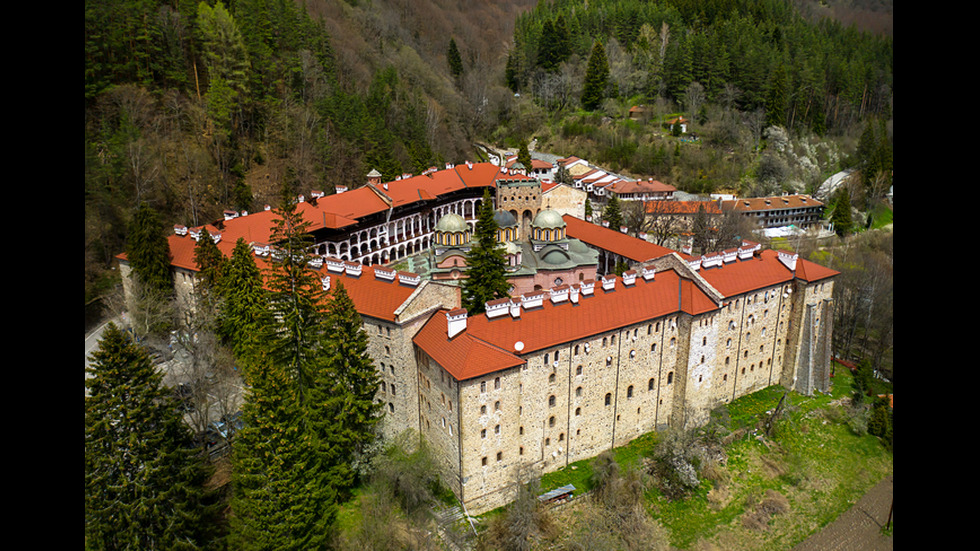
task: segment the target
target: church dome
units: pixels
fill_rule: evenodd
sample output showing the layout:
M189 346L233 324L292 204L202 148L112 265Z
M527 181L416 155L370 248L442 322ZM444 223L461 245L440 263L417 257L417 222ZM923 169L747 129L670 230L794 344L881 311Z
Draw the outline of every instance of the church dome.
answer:
M546 263L552 265L558 265L562 264L567 263L570 259L569 255L560 249L554 249L544 255L543 260Z
M440 232L447 232L451 233L460 232L469 232L469 226L463 217L453 213L449 213L440 218L435 227L435 231Z
M567 225L559 212L552 210L543 210L535 217L531 225L535 228L548 229L563 228Z
M517 227L517 220L510 212L498 209L494 213L494 220L499 228Z

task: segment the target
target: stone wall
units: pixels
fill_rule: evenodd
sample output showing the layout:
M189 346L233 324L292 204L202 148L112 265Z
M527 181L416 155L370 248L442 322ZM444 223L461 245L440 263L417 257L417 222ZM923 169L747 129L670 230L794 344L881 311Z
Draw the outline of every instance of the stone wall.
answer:
M458 444L439 444L443 454L462 454L451 472L460 479L461 492L457 493L471 514L478 514L510 502L514 481L560 469L573 462L590 458L614 446L622 446L642 434L672 426L695 427L706 422L713 408L781 381L802 355L786 355L794 326L823 327L814 331L806 356L817 360L829 352L830 333L823 322L802 322L802 311L820 312L820 318L831 319L831 281L818 291L786 293L782 284L730 298L720 309L700 316L670 315L524 355L527 365L459 383ZM822 390L818 382L826 379L819 361L810 361L814 389ZM798 330L795 343L806 333ZM439 386L440 393L454 388Z

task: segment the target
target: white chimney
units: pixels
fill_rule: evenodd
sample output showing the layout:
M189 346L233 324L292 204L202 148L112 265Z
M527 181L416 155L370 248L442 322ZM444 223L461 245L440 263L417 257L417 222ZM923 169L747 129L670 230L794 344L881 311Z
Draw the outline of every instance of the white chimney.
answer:
M346 274L352 276L360 276L362 269L362 265L358 263L354 262L344 262Z
M335 188L335 192L336 194L340 194L345 192L348 190L347 186L341 185L336 185Z
M466 329L468 311L463 308L457 308L446 313L447 321L447 327L448 337L451 339Z
M331 284L331 277L328 275L321 277L322 285L322 289L327 292L330 288Z
M508 314L510 306L510 297L502 298L485 302L485 312L488 319L491 319Z
M622 276L624 285L634 285L637 273L635 270L629 270L624 272Z
M781 251L778 251L778 257L779 261L785 265L788 269L795 272L796 265L798 257L798 253L789 253Z
M398 271L397 273L399 282L411 286L417 286L420 282L421 277L418 274L410 272Z
M610 274L602 276L602 287L604 291L609 291L614 289L615 285L615 275Z
M560 285L551 289L550 290L550 299L553 304L557 304L568 300L569 290L569 285Z
M524 293L520 298L522 308L527 309L542 306L544 293L543 291L532 291L534 292Z
M332 257L328 257L325 259L327 267L330 272L342 273L344 270L344 261L340 259Z
M642 272L642 276L644 280L649 281L654 279L656 270L655 266L645 265L647 266L643 266Z
M510 315L514 318L519 318L521 315L521 304L520 300L515 299L511 299L510 304Z
M569 290L570 288L569 299L573 304L577 304L579 301L579 284L571 284Z
M372 266L376 279L387 281L393 281L396 273L395 270L386 268L386 267L380 265Z
M591 280L585 280L581 282L581 295L586 296L593 295L594 291L595 281L590 279Z

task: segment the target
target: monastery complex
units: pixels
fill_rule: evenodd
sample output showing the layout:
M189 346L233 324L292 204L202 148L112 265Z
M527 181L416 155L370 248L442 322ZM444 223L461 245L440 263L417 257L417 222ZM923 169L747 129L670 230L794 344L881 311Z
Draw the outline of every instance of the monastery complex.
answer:
M739 248L693 257L584 221L584 190L542 184L540 180L490 163L466 163L385 182L373 171L366 186L329 195L315 192L299 199L298 210L311 224L316 260L313 264L327 290L342 283L361 314L370 341L369 352L383 379L377 399L385 404L384 435L390 438L410 428L423 435L436 453L444 478L470 514L478 514L510 502L519 473L538 475L596 455L653 430L703 425L713 407L774 384L807 394L828 390L835 272L790 253L768 250L746 241ZM512 284L512 296L487 303L485 313L471 315L461 307L458 277L465 277L465 253L485 191L490 188ZM273 262L269 237L274 213L268 209L255 213L227 212L223 220L198 228L175 227L169 239L178 296L190 297L197 269L192 256L197 238L212 238L229 257L239 237L252 245L260 269ZM630 269L618 277L610 272L617 261L625 261ZM119 260L125 281L129 272L125 259Z

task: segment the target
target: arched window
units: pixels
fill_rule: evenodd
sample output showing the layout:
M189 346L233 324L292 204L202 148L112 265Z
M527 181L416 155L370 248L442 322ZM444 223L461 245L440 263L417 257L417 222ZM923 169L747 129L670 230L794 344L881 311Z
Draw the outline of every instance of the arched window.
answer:
M667 378L667 383L669 386L672 382L672 377L673 373L671 372L669 372Z
M605 405L607 406L611 404L611 393L607 393L605 396Z
M554 416L550 416L548 421L549 427L554 427L555 425L555 418Z
M652 377L648 382L648 391L650 391L654 390L654 385L655 381Z
M550 395L548 399L548 403L549 407L554 407L556 404L556 398L554 395Z
M627 398L632 398L633 396L633 388L635 388L631 385L630 385L627 390Z

